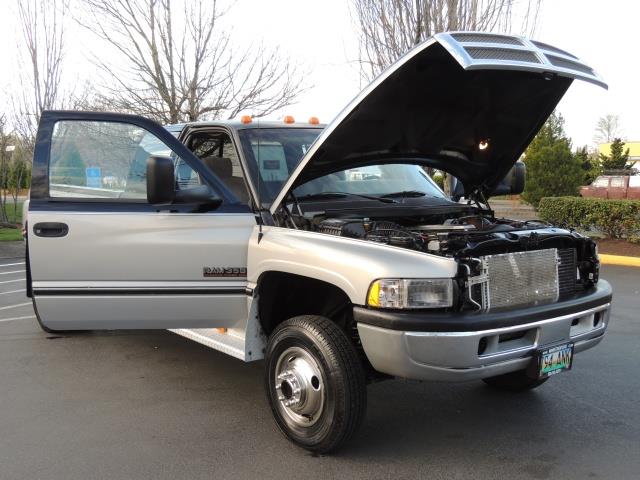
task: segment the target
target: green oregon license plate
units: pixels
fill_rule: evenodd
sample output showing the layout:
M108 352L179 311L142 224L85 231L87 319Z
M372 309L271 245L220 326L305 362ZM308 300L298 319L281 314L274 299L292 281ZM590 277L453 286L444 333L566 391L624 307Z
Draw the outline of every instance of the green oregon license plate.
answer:
M540 349L537 353L538 361L538 374L539 378L545 378L562 372L570 369L572 365L574 344L570 342Z

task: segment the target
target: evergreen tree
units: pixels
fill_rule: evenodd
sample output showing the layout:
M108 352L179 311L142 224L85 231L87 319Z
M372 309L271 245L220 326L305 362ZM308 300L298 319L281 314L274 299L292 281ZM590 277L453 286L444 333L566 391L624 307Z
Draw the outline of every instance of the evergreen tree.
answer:
M601 154L600 157L603 169L606 170L630 170L632 166L628 165L629 157L629 148L624 150L625 143L619 138L615 138L610 147L610 155Z
M537 208L541 198L552 196L576 195L583 182L584 176L580 158L572 154L571 143L564 130L564 118L559 114L553 113L545 123L525 152L525 163L527 167L527 178L525 188L522 197L525 201Z
M582 185L590 185L598 176L602 174L602 168L597 155L589 153L587 146L582 147L577 149L574 155L579 163L583 172L583 176Z
M86 165L82 157L75 144L71 143L60 155L55 155L52 150L52 158L58 157L56 161L52 161L51 170L51 179L52 183L67 185L86 186Z

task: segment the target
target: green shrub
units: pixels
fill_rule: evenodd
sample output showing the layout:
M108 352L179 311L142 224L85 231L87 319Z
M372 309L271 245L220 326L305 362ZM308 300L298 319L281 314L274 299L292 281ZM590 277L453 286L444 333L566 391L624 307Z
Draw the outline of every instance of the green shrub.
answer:
M558 225L574 228L598 230L611 238L625 238L637 236L640 231L640 200L612 200L592 198L570 197L546 197L540 200L538 214L542 220Z
M51 156L51 163L49 175L51 179L51 183L81 186L86 186L86 165L82 157L75 144L71 144L64 149L52 149Z

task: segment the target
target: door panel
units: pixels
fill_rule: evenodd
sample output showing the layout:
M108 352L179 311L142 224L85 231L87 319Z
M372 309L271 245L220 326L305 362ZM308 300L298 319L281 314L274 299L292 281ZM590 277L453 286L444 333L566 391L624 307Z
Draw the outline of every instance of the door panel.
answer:
M203 278L203 268L217 266L246 267L247 246L250 233L256 222L253 214L116 213L74 212L45 212L31 211L28 219L33 224L43 221L66 223L70 227L66 237L52 238L30 237L31 261L34 277L34 288L38 288L39 282L83 282L92 287L99 286L89 282L117 282L125 285L142 281L158 281L176 285L182 282L219 282L222 278ZM245 281L230 277L222 280L236 283Z
M231 327L246 319L246 269L248 240L256 221L249 208L232 202L225 187L219 188L219 180L171 135L161 127L143 118L124 115L68 112L45 112L40 126L34 164L34 183L29 210L29 256L33 294L39 317L44 324L54 330L129 328L176 328ZM214 188L224 200L221 207L211 212L200 212L202 206L185 204L157 207L146 203L146 157L158 153L173 157L177 167L194 169L193 178Z

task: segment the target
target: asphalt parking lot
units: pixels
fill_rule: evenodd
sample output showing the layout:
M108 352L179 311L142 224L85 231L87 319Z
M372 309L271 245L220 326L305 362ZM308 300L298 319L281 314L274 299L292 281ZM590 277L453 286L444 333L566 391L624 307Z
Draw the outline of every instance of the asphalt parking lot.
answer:
M245 364L166 331L128 331L79 333L65 336L47 335L39 329L24 290L24 261L20 258L0 259L0 479L121 479L368 478L411 479L415 478L636 479L640 474L640 269L604 266L602 275L614 285L615 303L608 335L598 347L577 356L572 371L552 379L537 391L524 394L496 393L482 383L450 384L389 381L370 386L367 419L359 435L344 450L332 456L316 457L288 443L275 428L262 389L262 363Z

